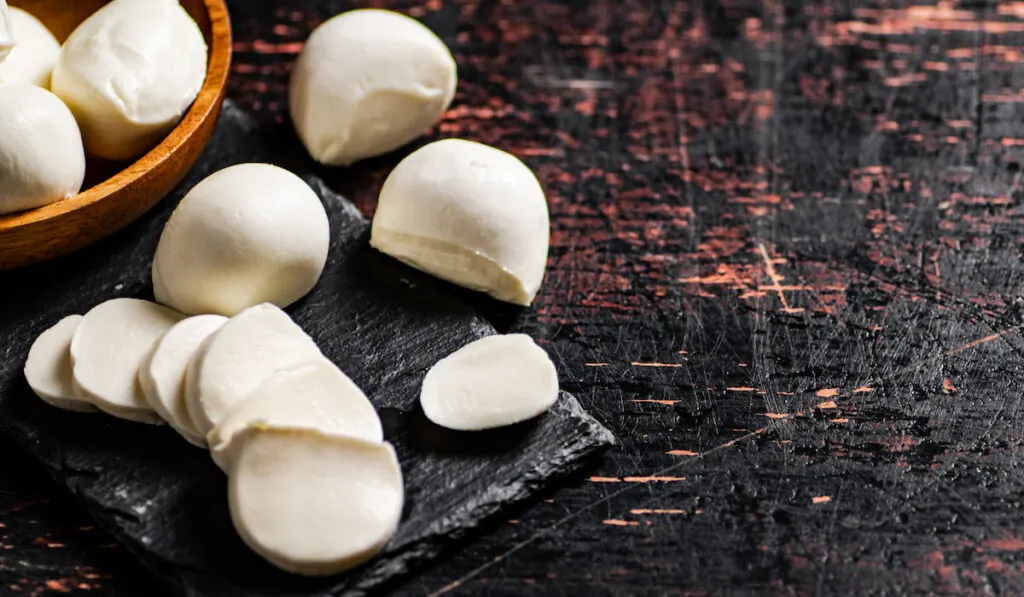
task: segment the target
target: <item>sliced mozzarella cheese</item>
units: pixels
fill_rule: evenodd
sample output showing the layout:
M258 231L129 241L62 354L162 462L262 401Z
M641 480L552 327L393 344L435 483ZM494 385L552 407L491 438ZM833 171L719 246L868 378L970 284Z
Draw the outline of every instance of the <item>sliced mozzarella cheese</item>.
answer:
M416 268L456 284L489 294L497 299L525 306L531 304L541 285L546 265L549 243L549 213L543 189L528 167L512 155L489 146L458 139L446 139L425 146L406 157L390 174L382 187L372 225L371 246Z
M157 301L188 314L214 313L231 316L249 307L266 302L285 307L301 298L315 286L326 264L330 239L328 216L316 193L301 178L282 168L268 164L249 163L229 167L212 174L193 188L174 211L160 238L153 265L153 283Z
M92 403L80 397L74 389L70 351L71 340L82 319L81 315L71 315L61 320L38 337L30 349L24 370L27 381L34 393L47 403L62 409L81 412L96 412L96 408Z
M199 447L206 447L205 436L199 433L192 422L187 410L185 396L185 375L193 355L203 341L229 320L219 315L202 315L183 320L170 329L154 346L148 358L139 371L139 381L148 403L165 421L188 441Z
M197 25L177 0L113 0L94 13L77 27L66 40L52 74L52 89L71 109L80 123L87 151L98 157L114 160L134 159L152 148L176 125L200 91L206 76L207 50L204 38Z
M80 190L85 174L85 155L79 130L72 113L54 94L42 88L25 84L0 85L0 215L39 207L72 197Z
M182 319L182 315L152 302L127 298L109 300L95 307L85 315L74 335L70 347L75 388L100 409L117 417L148 423L158 423L163 421L149 405L138 382L139 370L155 343L173 326Z
M18 40L17 44L0 66L0 84L23 83L49 89L52 69L60 53L60 44L43 23L29 13L13 6L10 10L10 18Z
M383 548L395 531L400 521L404 500L403 480L399 463L391 445L365 441L303 428L284 428L258 425L242 430L237 453L229 471L229 502L231 516L236 530L247 545L272 564L288 572L307 575L330 575L348 570L366 561Z
M365 395L352 380L330 361L322 359L310 364L277 372L258 387L240 404L210 433L209 442L213 459L222 469L227 470L236 444L232 441L242 429L256 422L270 426L312 428L331 434L347 436L378 443L383 441L383 430L377 413Z
M200 434L206 435L261 384L279 370L291 368L297 365L322 359L322 355L312 339L282 311L273 305L265 304L247 309L231 319L200 345L195 353L187 371L186 391L187 407L191 419Z
M438 362L426 374L421 391L421 404L427 417L438 425L455 430L474 431L510 425L538 416L551 407L557 400L559 388L556 369L545 351L535 344L529 336L518 334L489 336L471 343Z
M314 159L327 165L345 165L397 149L424 133L439 121L453 99L457 83L456 64L447 47L434 33L414 19L386 10L362 9L342 13L321 24L310 36L294 67L289 86L289 105L293 122L301 139Z

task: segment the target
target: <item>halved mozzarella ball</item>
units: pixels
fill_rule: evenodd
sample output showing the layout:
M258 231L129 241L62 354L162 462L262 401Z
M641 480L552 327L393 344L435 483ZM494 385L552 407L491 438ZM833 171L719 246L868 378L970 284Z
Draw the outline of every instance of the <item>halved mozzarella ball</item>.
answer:
M273 305L265 304L249 308L232 318L200 345L189 365L186 378L186 396L188 412L198 432L205 436L226 418L231 411L277 371L324 358L312 339L281 310Z
M543 189L528 167L511 154L479 143L457 139L446 139L425 146L406 157L390 174L382 187L372 225L371 246L416 268L453 283L488 294L500 300L526 306L530 304L539 290L544 275L549 245L549 212Z
M83 318L73 336L70 347L75 388L85 397L102 410L117 417L148 423L161 423L162 419L147 402L138 380L139 369L149 354L155 342L184 317L180 314L150 301L126 298L109 300L93 308Z
M65 42L52 74L51 88L69 106L79 122L87 151L95 156L112 160L125 160L135 158L157 145L178 122L198 95L206 76L207 48L204 38L196 23L177 0L112 0L80 24Z
M238 432L256 422L270 426L313 428L330 434L341 435L378 443L384 440L380 418L366 396L352 380L330 361L322 359L293 369L279 371L261 384L210 433L209 442L213 459L223 470L228 470Z
M557 401L559 387L556 369L546 352L534 343L530 337L522 334L488 336L471 343L441 360L430 369L424 379L421 391L421 404L427 417L436 424L454 430L473 431L506 426L533 418L545 412Z
M362 159L387 153L412 141L438 122L454 97L457 82L456 63L443 41L418 21L391 11L375 9L362 9L341 13L318 26L310 36L294 67L289 86L289 105L293 122L300 138L314 159L326 165L347 165Z
M328 434L307 428L286 428L256 425L242 431L237 452L229 471L229 502L231 516L236 530L247 545L270 563L288 572L306 575L331 575L351 569L368 560L385 546L400 522L404 500L404 489L400 465L391 445Z
M23 83L49 89L53 67L60 53L61 45L45 25L28 12L13 6L10 10L10 19L17 38L17 43L8 56L0 65L0 84Z
M154 346L148 358L139 370L139 381L149 404L165 421L188 441L199 447L206 447L206 439L195 427L188 413L185 397L185 377L188 366L194 354L203 341L219 329L229 319L216 315L201 315L182 320L169 330Z
M39 207L72 197L79 192L85 176L85 155L79 130L72 113L54 94L42 88L26 84L0 85L0 214L13 213Z
M249 307L266 302L285 307L305 296L316 284L326 264L330 240L328 216L316 193L300 178L287 170L268 164L249 163L232 166L212 174L193 188L174 211L160 238L153 265L153 284L157 301L189 314L213 313L232 316Z
M71 315L61 320L38 337L30 349L24 370L28 384L37 396L52 406L68 410L82 412L94 412L98 409L90 402L80 397L73 386L70 347L71 340L82 319L81 315Z

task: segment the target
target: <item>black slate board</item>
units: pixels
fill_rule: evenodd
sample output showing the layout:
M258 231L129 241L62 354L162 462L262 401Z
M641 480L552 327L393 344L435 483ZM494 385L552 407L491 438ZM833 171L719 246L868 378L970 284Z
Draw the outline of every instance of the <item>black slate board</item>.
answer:
M333 237L329 264L316 290L288 311L314 337L326 355L343 368L366 391L382 416L387 439L396 445L406 482L407 504L400 530L381 556L352 574L326 579L304 579L279 572L249 552L231 528L226 502L226 480L204 451L192 448L168 429L120 421L108 416L67 413L48 406L31 395L21 372L30 343L42 331L67 314L82 313L106 299L123 296L152 298L148 270L163 223L186 190L211 172L244 161L273 161L279 146L259 137L246 114L227 103L212 143L184 183L155 210L119 234L79 254L30 269L0 274L0 432L23 448L76 497L104 527L136 554L172 591L190 595L322 595L364 591L390 583L549 486L613 443L612 434L583 411L574 397L563 393L554 410L537 420L492 433L468 434L444 431L427 421L417 406L418 387L426 370L437 360L474 339L494 333L494 328L435 280L403 266L367 247L368 223L351 203L326 188L317 178L306 177L328 209Z

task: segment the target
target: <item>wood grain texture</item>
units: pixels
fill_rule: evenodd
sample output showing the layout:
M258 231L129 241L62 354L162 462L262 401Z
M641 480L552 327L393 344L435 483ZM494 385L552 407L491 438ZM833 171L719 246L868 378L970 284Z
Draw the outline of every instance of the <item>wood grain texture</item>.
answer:
M460 94L434 137L460 135L496 144L523 157L538 172L553 201L554 241L549 273L536 309L506 326L538 337L555 353L565 386L624 442L594 471L395 591L404 595L794 595L1024 594L1021 376L1024 371L1021 165L1024 161L1024 10L1015 2L714 1L378 0L368 4L397 8L422 19L451 45L460 65ZM0 537L19 556L0 559L25 591L83 583L118 594L133 595L132 572L91 530L82 531L31 475L11 474L9 508ZM273 129L288 130L284 92L291 62L312 26L355 2L250 0L231 4L237 42L230 94ZM371 214L378 186L398 156L387 156L352 169L320 172Z
M182 5L197 22L210 49L206 80L191 108L164 141L131 164L115 163L92 159L88 160L86 182L81 193L72 198L26 212L0 216L0 270L25 266L70 253L95 242L122 228L150 209L179 183L198 158L211 135L224 98L231 59L231 31L225 0L183 0ZM62 40L85 18L107 1L101 0L67 2L63 0L13 0L8 4L24 8L39 18Z

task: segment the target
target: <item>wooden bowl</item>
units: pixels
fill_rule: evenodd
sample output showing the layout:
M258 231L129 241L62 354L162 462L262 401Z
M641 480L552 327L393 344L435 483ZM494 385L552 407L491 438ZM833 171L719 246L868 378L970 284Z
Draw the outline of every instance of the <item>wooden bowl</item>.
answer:
M211 136L224 99L231 57L231 30L225 0L181 0L182 5L197 23L205 38L209 49L208 69L204 84L191 108L168 136L157 146L131 164L89 159L84 189L75 197L36 209L9 215L0 215L0 270L24 266L65 255L97 241L124 227L153 207L179 183L198 158ZM41 20L61 42L86 18L105 4L108 0L9 0L9 5L23 8Z

